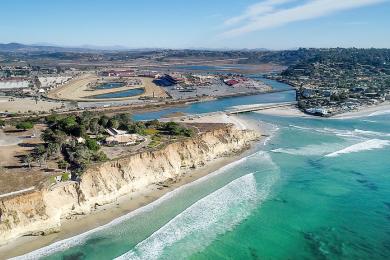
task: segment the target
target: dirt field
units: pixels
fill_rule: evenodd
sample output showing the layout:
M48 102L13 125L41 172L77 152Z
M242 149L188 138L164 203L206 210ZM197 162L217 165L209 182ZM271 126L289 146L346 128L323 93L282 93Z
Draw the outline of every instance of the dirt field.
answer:
M32 168L30 169L22 162L22 158L29 153L34 147L42 142L38 135L44 129L44 125L36 125L33 130L23 131L19 131L11 127L4 129L0 129L0 194L11 192L28 188L33 186L37 186L44 180L54 173L54 171L50 169L52 165L48 164L48 169L41 169L37 163L32 163ZM31 137L34 135L35 133L35 137Z
M63 106L62 102L58 102L50 101L52 102L42 100L38 100L37 102L31 98L17 98L13 97L11 102L9 97L3 96L5 97L0 97L0 112L18 113L37 112L42 112L40 111L46 112L50 111L52 109L59 109Z

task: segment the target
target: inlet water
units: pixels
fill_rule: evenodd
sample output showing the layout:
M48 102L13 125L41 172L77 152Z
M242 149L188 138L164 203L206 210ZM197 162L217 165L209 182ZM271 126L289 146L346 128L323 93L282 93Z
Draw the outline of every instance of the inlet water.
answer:
M105 94L90 96L87 98L94 99L111 99L120 98L131 97L140 95L144 93L144 89L142 88L134 88L136 89L131 89L127 90L114 92Z

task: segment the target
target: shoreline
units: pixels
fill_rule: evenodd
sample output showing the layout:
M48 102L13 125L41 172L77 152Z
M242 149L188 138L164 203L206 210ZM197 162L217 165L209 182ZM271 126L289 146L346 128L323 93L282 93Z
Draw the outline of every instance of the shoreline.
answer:
M120 197L115 201L99 207L94 211L86 215L74 216L70 219L62 220L60 232L42 236L29 236L21 237L11 241L7 244L0 246L0 259L7 259L13 257L20 256L36 250L43 247L48 246L56 242L70 238L110 223L118 218L140 209L157 200L168 193L213 173L224 166L252 154L259 141L253 141L248 149L223 157L218 158L212 161L203 167L183 172L176 182L169 181L160 185L156 184L149 185L143 192L137 192ZM246 128L254 127L250 121ZM235 121L243 121L236 118ZM255 132L259 130L256 126Z
M390 102L384 102L377 105L367 106L362 107L355 111L346 112L342 113L329 117L323 117L307 114L301 111L296 107L286 107L265 109L265 110L254 111L254 113L267 115L289 117L311 118L314 119L334 119L338 120L347 119L351 119L378 115L390 113Z
M362 107L355 111L348 112L339 114L332 117L330 118L337 119L351 119L356 118L373 116L386 113L390 113L390 101L385 101L385 102L375 105Z

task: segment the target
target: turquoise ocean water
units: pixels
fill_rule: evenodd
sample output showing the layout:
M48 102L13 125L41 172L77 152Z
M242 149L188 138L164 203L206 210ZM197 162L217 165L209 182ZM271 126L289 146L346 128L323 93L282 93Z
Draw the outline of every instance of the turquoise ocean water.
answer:
M271 136L264 142L257 144L254 150L247 156L205 177L166 195L157 201L107 225L78 236L36 251L25 257L49 259L265 259L388 259L390 255L390 114L380 114L358 119L332 120L297 118L287 118L252 113L241 116L249 120L254 120L263 125ZM187 112L209 112L211 106L216 110L233 105L261 102L289 101L294 95L288 92L259 96L220 100L210 104L195 104L181 109ZM139 119L156 117L170 111L137 115Z

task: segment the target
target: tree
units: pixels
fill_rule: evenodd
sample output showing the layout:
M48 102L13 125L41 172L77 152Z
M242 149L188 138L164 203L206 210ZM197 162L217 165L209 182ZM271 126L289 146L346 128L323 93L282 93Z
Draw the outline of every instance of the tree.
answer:
M79 125L76 120L76 117L73 115L60 119L59 124L60 129L64 131L64 132L69 134L72 130L75 127Z
M33 155L35 160L39 163L40 167L42 167L42 165L46 163L47 155L46 148L45 146L41 144L34 148Z
M161 128L165 131L170 135L174 135L190 137L193 136L194 133L192 129L184 127L181 125L175 122L169 122L164 124Z
M31 163L33 162L34 158L29 154L25 156L24 155L23 162L24 163L29 167L27 168L31 169Z
M98 134L100 129L99 120L98 118L95 118L91 119L89 126L89 129L92 133L97 134Z
M70 134L72 134L74 136L78 137L82 137L86 136L86 130L84 126L82 125L79 125L75 126L71 129Z
M81 115L78 117L78 121L81 125L88 126L93 117L93 113L89 111L83 111Z
M49 128L45 129L41 134L41 139L46 143L53 142L54 140L53 138L54 132Z
M57 123L60 119L60 116L58 114L54 113L50 115L49 115L45 118L46 122L46 123L51 124Z
M93 157L93 160L97 162L102 162L108 160L108 158L106 154L102 151L95 153Z
M4 127L5 125L5 121L4 120L0 120L0 127Z
M157 129L161 127L161 123L158 120L154 119L156 120L152 120L145 123L146 127L149 128L153 128Z
M80 145L76 147L75 154L75 161L79 166L80 167L84 168L84 166L86 167L90 162L92 158L92 154L91 153L87 147L82 145Z
M183 128L181 132L181 135L188 137L192 137L194 135L194 131L192 129L188 128Z
M112 118L120 122L119 123L118 129L125 130L127 125L132 123L132 118L130 114L123 113L116 115Z
M107 116L103 115L104 116L101 116L99 120L99 124L103 127L107 127L107 122L108 124L109 118Z
M96 140L88 138L87 140L86 138L86 146L87 146L89 150L96 151L98 151L100 148L99 144L96 141Z
M110 128L118 128L119 126L120 125L118 120L114 119L110 119L107 124L107 127Z
M180 131L180 125L178 123L174 122L170 122L166 123L163 127L163 130L167 131L170 135L177 135Z
M67 171L68 173L68 168L70 165L67 161L63 160L61 160L58 162L58 166L60 169L64 169L66 173Z
M47 146L47 152L49 156L54 156L58 154L61 146L60 145L59 143L49 143Z
M36 77L35 75L34 80L34 84L38 89L41 88L41 83L37 75Z
M145 125L141 122L137 122L137 123L130 124L128 125L126 130L130 133L134 133L142 135L146 134L145 133L145 127L146 129Z
M46 161L48 156L47 152L40 154L38 158L38 159L40 166L41 168L42 166L43 165L48 166L46 165Z
M27 121L23 121L25 122L20 122L16 124L16 128L19 129L26 131L28 129L32 129L34 125L32 124L34 123Z
M66 137L67 138L65 133L59 130L54 130L54 131L49 128L45 130L41 135L42 140L46 142L47 143L57 143L61 146L66 141Z

